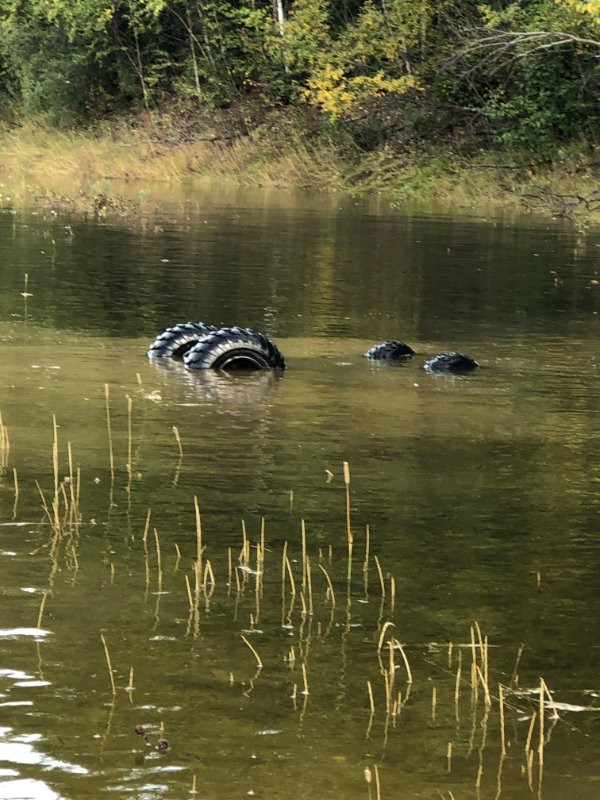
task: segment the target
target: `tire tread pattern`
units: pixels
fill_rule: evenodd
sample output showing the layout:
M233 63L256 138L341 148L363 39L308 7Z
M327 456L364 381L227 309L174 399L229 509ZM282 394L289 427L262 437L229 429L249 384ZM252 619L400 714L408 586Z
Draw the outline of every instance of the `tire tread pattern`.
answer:
M465 373L476 369L480 366L476 361L467 355L457 352L449 352L436 355L425 363L424 368L429 372Z
M220 362L235 358L237 353L241 357L256 358L255 365L260 369L267 369L284 370L286 366L284 357L274 343L265 335L249 328L235 326L221 328L211 332L195 344L184 356L184 364L189 369L220 369Z
M388 340L375 345L368 350L364 355L368 358L374 360L384 360L405 359L413 356L415 352L410 346L403 342L396 340Z
M149 358L180 358L199 341L207 335L217 330L217 327L200 322L190 322L178 323L159 334L150 346L147 353Z

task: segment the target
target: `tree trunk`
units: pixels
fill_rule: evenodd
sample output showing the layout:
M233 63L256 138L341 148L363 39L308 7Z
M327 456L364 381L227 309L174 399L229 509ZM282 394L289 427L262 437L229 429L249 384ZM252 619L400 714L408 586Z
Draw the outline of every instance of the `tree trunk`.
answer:
M283 6L283 0L273 0L273 10L274 18L279 32L282 36L285 23L284 11Z

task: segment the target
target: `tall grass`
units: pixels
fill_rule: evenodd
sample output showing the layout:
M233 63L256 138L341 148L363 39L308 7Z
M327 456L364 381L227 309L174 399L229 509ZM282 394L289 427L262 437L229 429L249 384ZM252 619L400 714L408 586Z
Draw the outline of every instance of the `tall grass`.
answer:
M335 192L378 193L396 201L439 202L491 211L522 208L526 198L537 194L537 199L528 204L536 209L557 214L563 206L552 201L561 196L587 196L598 187L593 174L579 169L577 153L561 167L530 169L518 167L519 157L514 154L481 154L466 160L439 152L398 155L385 145L369 152L361 152L341 133L309 135L298 121L276 131L265 126L245 136L224 141L204 139L176 142L160 137L152 128L97 132L56 130L34 122L0 132L0 205L24 205L38 203L65 210L93 212L102 217L112 212L124 215L134 214L155 202L160 206L171 190L176 201L184 184L206 181L225 181L242 186L301 188ZM591 213L584 203L569 206L578 213Z

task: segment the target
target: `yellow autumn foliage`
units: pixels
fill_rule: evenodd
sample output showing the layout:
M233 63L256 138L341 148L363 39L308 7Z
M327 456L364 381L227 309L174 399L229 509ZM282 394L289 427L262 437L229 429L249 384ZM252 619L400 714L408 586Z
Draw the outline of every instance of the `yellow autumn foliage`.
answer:
M583 14L593 17L593 24L600 26L600 0L556 0L557 4L568 6Z
M380 71L371 76L347 76L341 68L326 65L322 70L312 75L308 80L308 87L304 93L308 102L330 115L332 119L336 119L352 108L357 102L380 96L389 93L403 93L411 89L421 90L420 82L413 76L407 75L396 78L388 78Z

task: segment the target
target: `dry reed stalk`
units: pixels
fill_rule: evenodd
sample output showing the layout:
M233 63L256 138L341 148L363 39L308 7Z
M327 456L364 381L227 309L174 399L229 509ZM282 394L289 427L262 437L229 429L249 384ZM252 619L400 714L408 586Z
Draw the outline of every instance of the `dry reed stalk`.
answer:
M306 663L303 661L301 664L301 668L302 672L304 689L302 691L302 695L308 696L309 694L307 675Z
M481 786L481 781L483 774L483 766L484 765L480 764L478 770L477 776L475 784L475 788L478 790L478 794Z
M390 715L392 708L392 699L390 683L390 675L388 670L383 670L384 685L385 691L385 695L386 715Z
M262 597L263 585L263 579L265 568L265 564L266 546L265 542L266 536L266 522L264 517L261 518L260 539L260 557L259 561L260 567L259 571L261 575L261 579L260 583L261 587L261 595Z
M204 587L206 588L207 584L210 584L210 589L208 594L209 598L214 593L216 586L216 581L213 569L210 560L206 559L203 578Z
M332 609L335 608L336 603L335 599L335 595L331 579L328 573L324 567L320 564L318 564L319 569L322 571L325 576L327 583L328 587L328 591L329 597L331 601Z
M367 680L367 687L369 698L370 708L371 714L375 714L375 708L373 691L371 682Z
M232 553L232 549L230 546L227 548L228 556L228 580L227 578L228 594L229 594L232 584L232 574L233 568Z
M113 697L116 696L116 690L114 678L112 665L109 651L107 643L105 637L101 632L100 636L103 646L108 669L111 686Z
M534 710L531 718L525 745L525 751L526 757L531 748L531 743L534 729L537 716L537 712Z
M483 668L484 643L480 625L476 619L474 622L475 631L477 635L477 643L479 651L479 659ZM475 654L475 644L473 644L474 652Z
M132 401L133 403L131 396L126 395L127 403L127 428L128 432L127 455L127 463L128 485L130 490L132 478Z
M290 489L288 495L289 493L289 507L290 511L293 511L294 503L294 490Z
M305 593L306 589L307 571L306 561L307 557L306 540L306 533L305 522L303 518L301 521L301 540L302 562L302 589Z
M241 634L241 638L251 651L255 657L257 664L258 669L260 670L264 667L261 659L257 651L245 636Z
M158 531L154 527L154 536L156 549L157 569L157 575L158 591L161 592L162 590L162 564L160 544Z
M256 563L255 586L255 611L256 621L260 620L261 598L261 556L260 543L257 544Z
M130 703L133 704L133 693L134 687L133 683L134 677L134 669L131 665L129 675L129 680L127 688Z
M486 686L489 686L489 645L488 638L487 634L484 638L483 661L483 673L485 678L485 682Z
M173 487L177 486L179 479L182 465L183 461L183 451L181 439L177 426L172 426L179 452L179 458L175 470L172 482Z
M386 594L384 577L380 562L377 556L378 555L374 555L374 559L378 573L380 584L381 590L381 594L382 598L385 598Z
M5 469L8 465L10 446L8 434L8 430L3 421L2 415L0 411L0 468Z
M180 463L183 459L183 454L182 441L180 436L178 427L173 424L172 429L178 446Z
M527 761L526 765L527 773L528 786L531 792L533 792L533 771L534 751L530 750L527 755Z
M448 647L448 669L451 669L452 665L453 647L453 642L449 640Z
M60 530L59 493L59 474L58 451L58 429L56 417L53 413L52 417L53 425L53 444L52 448L53 460L54 490L54 494L52 504L55 529Z
M501 752L502 756L506 756L505 720L504 705L504 693L503 695L504 687L500 682L498 686L499 698L500 728L501 740Z
M37 624L36 628L41 629L42 621L46 602L47 598L47 592L43 592L38 614Z
M175 570L177 570L179 564L182 558L181 552L178 544L175 541L174 546L174 548L176 552L176 557Z
M75 479L73 465L73 456L71 442L67 441L67 450L69 470L69 521L71 525L77 525L79 520L78 517L78 511L76 499L76 492Z
M524 643L521 643L516 658L514 667L512 672L510 681L509 686L518 686L518 669L523 652L524 648Z
M407 674L407 683L412 684L413 680L412 674L409 662L404 649L402 645L398 640L394 640L396 646L399 650L402 656L405 666Z
M16 468L13 468L14 492L14 502L12 512L12 520L16 519L19 496L19 486L17 472Z
M538 792L541 797L541 791L543 780L544 758L545 733L544 694L544 682L542 678L540 678L539 697L539 720L538 718L539 728L538 757Z
M54 524L52 516L49 509L42 489L38 481L36 479L35 483L41 498L42 502L42 507L48 519L50 525L54 528ZM60 531L58 532L55 531L55 533L60 533Z
M364 777L367 784L368 790L368 800L372 800L372 793L371 789L372 777L372 771L368 766L364 768Z
M196 785L197 787L197 781L196 774L193 774L192 779L192 789L190 790L190 794L194 796L197 794L197 790Z
M552 716L554 720L559 719L559 715L553 698L543 678L542 677L541 682L543 689L544 693L548 699L548 703L552 711Z
M285 556L285 564L290 583L291 594L295 597L296 593L296 589L295 582L289 558L286 551Z
M76 471L76 480L75 501L77 510L77 514L79 522L81 521L82 517L80 510L81 484L81 470L78 464Z
M447 756L446 754L447 761L447 773L451 774L452 768L452 753L453 747L452 742L448 742L447 747Z
M367 523L365 531L365 553L363 565L363 570L368 571L369 562L370 554L370 527Z
M471 684L471 706L474 710L478 705L479 691L479 682L478 671L479 667L473 660L471 663L471 672L470 676Z
M390 575L390 614L393 614L395 605L395 578Z
M303 620L308 615L308 611L304 595L304 593L301 589L299 594L302 608L301 613Z
M376 800L381 800L381 786L379 772L377 765L374 765L375 782L376 790Z
M312 616L314 612L313 601L312 576L312 570L309 557L307 555L306 564L307 585L308 593L308 613Z
M114 455L110 410L110 390L109 386L106 382L104 385L105 403L109 450L109 459L111 478L111 503L112 501L112 494L114 487L115 474Z
M197 584L196 589L199 590L199 580L202 574L202 531L201 516L197 496L194 496L194 505L195 515L197 554L196 560L197 566L196 572L197 578Z
M484 691L485 704L486 708L491 708L491 698L488 685L486 681L485 676L478 664L476 668L480 680L482 684Z
M351 579L352 567L353 536L351 526L350 486L350 474L349 463L345 461L343 463L343 477L345 486L346 502L346 523L347 535L348 557L347 579L349 584Z
M187 573L184 577L185 581L188 599L190 609L190 613L194 608L194 604L192 592L191 587Z
M436 721L437 705L437 690L435 686L432 687L431 711L431 715L432 721Z
M383 640L386 632L389 627L393 627L396 625L390 621L386 621L382 627L379 638L378 643L377 650L379 654L383 646Z
M288 665L291 669L294 667L296 659L295 649L293 645L291 645L290 648L287 659L288 663Z

